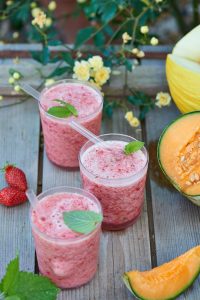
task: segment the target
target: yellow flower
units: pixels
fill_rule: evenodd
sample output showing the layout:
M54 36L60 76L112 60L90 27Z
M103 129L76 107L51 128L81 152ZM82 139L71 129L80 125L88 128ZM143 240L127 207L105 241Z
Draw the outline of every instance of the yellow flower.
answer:
M155 0L156 3L160 3L164 0Z
M18 39L19 37L19 32L13 32L12 36L14 40L15 39Z
M134 118L133 112L132 111L128 111L125 115L125 119L129 122Z
M11 84L14 84L15 80L13 77L10 77L8 81L10 85Z
M140 32L143 34L147 34L149 31L149 27L147 26L141 26L140 28Z
M0 101L4 100L3 99L3 96L1 94L0 96Z
M85 3L87 1L85 0L77 0L78 3Z
M130 126L134 127L138 127L140 124L140 122L138 118L136 116L135 118L132 111L128 111L125 115L125 118L128 122Z
M54 11L55 10L57 6L56 1L51 1L48 6L48 8L50 11Z
M139 53L139 49L138 48L134 48L130 51L134 54L137 55Z
M78 79L79 80L87 81L89 79L90 75L90 70L89 63L87 61L83 60L80 62L76 61L75 64L75 65L73 69L74 73L73 77Z
M16 92L20 92L21 89L19 85L15 85L14 89Z
M97 71L96 72L94 78L97 84L101 85L105 84L110 77L111 69L107 67L103 67Z
M50 18L46 18L45 25L46 27L50 27L52 24L52 19Z
M35 2L31 2L30 6L31 8L35 8L37 5L37 3Z
M13 4L13 1L6 1L6 5L9 6Z
M35 8L33 8L31 12L33 18L34 17L35 18L41 11L41 9L37 7Z
M94 71L96 71L102 68L103 66L103 62L102 57L98 56L94 56L91 58L89 58L88 62L89 62L91 69L92 67Z
M53 84L54 82L55 84L55 80L52 78L48 78L50 79L46 79L45 84L45 86L49 86Z
M122 39L124 44L128 43L128 41L132 40L131 36L126 32L124 32L122 36Z
M150 41L151 45L155 46L158 45L159 41L156 37L152 37Z
M20 79L21 76L20 75L18 72L14 72L13 74L13 78L16 80Z
M156 100L157 100L156 104L160 109L162 106L166 106L170 105L171 99L171 95L170 97L169 93L159 92L156 96Z
M145 55L145 54L141 49L137 54L138 59L139 58L143 58Z
M40 11L39 11L32 22L32 25L37 25L41 28L43 28L45 24L46 20L46 14L44 12Z
M140 124L140 122L138 118L137 117L133 117L131 121L129 121L130 126L134 127L138 127Z

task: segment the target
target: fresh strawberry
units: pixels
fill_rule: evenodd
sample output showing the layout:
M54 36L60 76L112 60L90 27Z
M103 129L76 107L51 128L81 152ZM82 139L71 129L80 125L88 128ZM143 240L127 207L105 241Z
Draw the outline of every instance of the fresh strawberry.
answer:
M0 204L2 204L6 206L13 206L18 205L25 202L27 199L26 194L22 191L12 187L6 187L1 190L0 191Z
M26 191L27 189L27 182L26 177L23 171L20 169L12 165L9 164L5 166L3 170L5 171L5 179L10 186L18 189L22 191Z

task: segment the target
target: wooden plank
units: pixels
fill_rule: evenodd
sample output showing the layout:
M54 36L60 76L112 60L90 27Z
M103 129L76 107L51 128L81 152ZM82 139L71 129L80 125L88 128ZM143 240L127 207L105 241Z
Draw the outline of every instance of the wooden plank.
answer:
M149 242L148 221L146 206L141 217L136 224L124 231L112 233L113 232L105 232L102 234L100 254L100 260L99 269L94 279L88 284L78 289L67 290L62 292L59 297L59 300L112 300L127 300L133 298L122 282L121 277L124 271L134 268L138 268L142 270L147 269L151 267L150 248ZM72 172L58 168L50 163L44 154L43 181L43 190L54 186L65 185L80 186L80 179L78 171ZM107 133L111 132L122 133L132 135L137 137L141 137L141 130L134 130L127 125L122 112L119 111L114 114L113 120L105 119L103 123L103 128L102 132Z
M31 101L27 101L27 102L6 108L0 108L0 166L4 165L6 161L13 163L22 168L25 172L27 176L29 185L36 191L37 187L38 152L39 146L39 118L37 110L37 105ZM19 252L21 268L28 271L34 271L34 267L35 263L34 258L34 250L29 219L29 204L27 203L17 207L7 208L3 206L0 206L0 238L1 242L0 253L0 279L5 272L5 268L8 262L15 257L17 252ZM2 175L0 175L0 189L6 185Z
M144 59L143 58L141 66L136 66L133 72L128 72L128 84L129 88L141 90L149 94L154 95L158 91L162 90L163 91L167 91L167 83L165 73L165 60L154 59L150 60ZM17 64L13 64L13 59L5 59L0 61L1 65L3 66L0 70L0 79L1 85L0 90L0 94L5 95L11 95L15 96L16 94L10 85L8 85L9 71L10 68L14 68L20 71L25 76L24 81L25 81L36 87L40 86L41 82L41 79L36 69L41 67L40 64L30 59L20 59L20 62ZM121 73L118 75L112 75L110 80L108 84L106 84L103 90L108 95L119 96L119 95L130 94L129 90L124 91L125 80L126 72L125 68L122 66L116 69ZM50 74L53 69L55 68L56 64L51 64L46 66L42 66L42 73L46 75ZM72 76L68 74L68 78L72 78Z
M168 182L164 177L157 163L156 152L157 142L160 135L165 126L168 124L180 114L173 104L170 108L158 109L148 115L146 122L147 131L146 132L150 156L150 172L151 188L153 207L153 211L157 260L158 265L170 260L200 243L200 226L199 222L200 218L200 211L198 207L194 205L188 200L178 193ZM180 299L195 300L199 300L199 287L200 279L195 284L193 288L189 289Z
M26 44L4 44L0 45L0 58L13 58L17 56L21 58L24 58L31 57L30 52L31 51L41 51L42 49L42 45L40 44L30 44L24 43ZM142 50L146 53L146 58L152 59L153 58L161 59L165 59L166 55L171 52L173 47L170 45L164 45L152 46L148 45L150 46L142 46L141 49ZM85 45L81 47L81 51L83 54L83 58L88 52L88 51L92 54L99 54L99 52L95 46L93 45ZM50 46L49 48L51 52L58 52L63 51L67 52L69 48L70 49L72 49L75 47L71 44L67 44L66 46ZM121 45L116 45L112 47L114 47L116 51L119 51ZM135 56L130 54L130 58Z

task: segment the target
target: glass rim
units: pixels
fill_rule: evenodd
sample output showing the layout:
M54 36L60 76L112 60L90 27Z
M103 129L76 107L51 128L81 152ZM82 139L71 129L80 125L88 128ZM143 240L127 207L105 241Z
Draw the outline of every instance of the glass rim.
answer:
M45 239L50 241L63 244L67 244L79 242L86 239L96 233L101 226L102 222L96 225L94 230L87 234L80 234L80 236L71 238L61 239L63 238L52 237L45 233L40 231L36 225L32 222L32 213L33 209L30 205L30 209L29 211L31 228L40 236ZM97 206L99 210L99 213L101 213L103 217L103 214L102 207L98 199L91 193L81 188L68 186L60 186L56 187L50 188L37 195L38 198L41 197L40 201L51 192L51 195L55 194L53 192L57 193L61 193L64 192L60 190L65 189L65 192L69 193L74 193L82 195L82 193L86 194L83 196L87 197L94 202Z
M102 110L103 106L103 96L100 90L87 81L83 81L69 78L70 79L64 79L58 80L53 83L42 89L38 103L39 103L39 108L50 118L61 121L65 123L69 123L70 122L68 118L60 118L52 115L47 112L44 108L41 103L41 98L44 93L49 89L57 85L64 83L70 83L79 84L87 86L95 91L100 97L101 102L100 103L96 111L95 111L91 114L84 117L77 118L77 120L82 121L86 121L90 119L91 119L91 117L96 115L96 114Z
M144 151L143 152L145 156L146 160L146 162L142 169L141 169L136 173L126 177L114 178L107 179L107 178L102 177L98 176L97 182L99 179L101 182L112 183L120 181L121 182L125 182L131 179L135 178L139 175L142 174L147 167L149 162L149 156L145 146L144 146L140 149ZM79 158L79 160L80 167L81 167L92 176L95 177L95 174L94 174L87 169L84 165L82 159L83 154L89 147L85 150L84 147L85 147L90 143L92 142L88 141L81 147L78 158ZM106 133L108 134L103 134L99 135L100 139L102 137L109 136L124 137L128 138L133 141L138 141L137 139L132 137L128 135L115 133ZM117 137L116 140L117 142ZM107 141L109 141L108 139ZM94 145L93 143L92 145Z

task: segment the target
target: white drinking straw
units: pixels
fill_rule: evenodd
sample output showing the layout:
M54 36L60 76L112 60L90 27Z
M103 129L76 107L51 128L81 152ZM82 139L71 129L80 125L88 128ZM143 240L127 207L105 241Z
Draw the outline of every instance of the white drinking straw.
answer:
M69 124L71 127L85 137L93 143L95 144L100 142L104 144L105 143L102 139L98 137L79 123L75 121L70 121ZM20 83L20 85L21 89L25 91L26 93L30 95L35 99L39 101L40 101L40 93L29 85L29 84L24 83Z
M32 189L29 189L26 191L26 195L33 209L34 208L35 208L39 201L36 195Z

